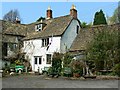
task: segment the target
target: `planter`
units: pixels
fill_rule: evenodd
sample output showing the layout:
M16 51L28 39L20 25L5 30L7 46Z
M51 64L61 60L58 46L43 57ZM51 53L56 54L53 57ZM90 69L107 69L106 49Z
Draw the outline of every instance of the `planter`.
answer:
M80 74L78 73L73 73L73 77L78 78L80 77Z

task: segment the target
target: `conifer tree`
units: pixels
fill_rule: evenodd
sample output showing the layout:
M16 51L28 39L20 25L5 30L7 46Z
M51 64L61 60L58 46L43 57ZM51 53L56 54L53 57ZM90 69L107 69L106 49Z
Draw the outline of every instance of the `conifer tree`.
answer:
M95 13L95 15L93 25L94 25L107 24L105 16L102 10L100 10L100 11Z

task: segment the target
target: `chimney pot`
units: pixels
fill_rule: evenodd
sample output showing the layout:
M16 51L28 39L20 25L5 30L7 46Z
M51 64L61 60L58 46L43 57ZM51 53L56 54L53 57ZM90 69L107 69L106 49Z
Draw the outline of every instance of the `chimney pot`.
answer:
M47 14L46 12L47 16L46 20L47 19L51 19L52 17L52 11L50 7L50 5L47 10Z
M73 18L77 19L77 11L75 5L72 5L72 6L70 10L70 14Z
M22 22L20 20L17 16L16 18L16 23L19 24Z

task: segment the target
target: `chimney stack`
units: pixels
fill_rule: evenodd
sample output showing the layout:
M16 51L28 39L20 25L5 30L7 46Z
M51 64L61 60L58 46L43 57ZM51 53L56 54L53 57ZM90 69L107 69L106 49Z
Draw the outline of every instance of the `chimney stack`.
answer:
M22 22L20 20L17 16L16 18L16 23L19 24Z
M72 5L72 6L70 10L70 14L73 18L77 19L77 11L75 5Z
M50 5L47 10L47 18L45 19L51 19L52 17L52 11L50 7Z

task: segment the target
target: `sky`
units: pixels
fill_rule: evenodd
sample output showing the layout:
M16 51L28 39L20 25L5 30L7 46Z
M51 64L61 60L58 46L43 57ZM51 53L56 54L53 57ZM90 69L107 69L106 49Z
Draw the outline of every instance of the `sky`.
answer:
M43 16L41 17L46 17L46 11L48 7L49 6L50 6L53 12L53 18L61 16L68 15L70 13L70 9L73 3L76 7L78 15L78 19L82 22L86 22L89 23L93 21L95 12L100 11L98 10L102 9L105 15L108 16L112 16L114 12L114 11L118 6L118 2L3 2L1 3L2 7L0 7L0 11L2 11L1 16L0 14L0 18L1 20L3 16L8 12L13 9L13 10L16 9L18 10L21 18L21 22L24 24L28 24L34 22L40 17Z

